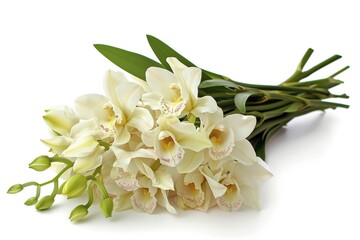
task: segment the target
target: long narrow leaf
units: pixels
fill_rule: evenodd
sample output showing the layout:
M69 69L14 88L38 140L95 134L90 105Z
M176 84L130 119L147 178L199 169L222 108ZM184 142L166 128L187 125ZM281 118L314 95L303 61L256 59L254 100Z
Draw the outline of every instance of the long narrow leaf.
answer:
M185 65L189 67L196 67L196 65L187 59L168 45L159 39L153 36L149 35L147 35L148 42L153 51L159 60L165 68L171 71L170 65L166 62L166 58L170 57L174 57L176 58ZM218 74L202 69L202 80L215 79L213 78L221 79L225 79L227 80L228 78Z
M157 62L149 58L139 54L114 47L106 45L98 44L94 44L94 47L103 55L109 60L122 69L131 74L145 81L145 74L146 70L150 67L158 67L163 68L163 66Z

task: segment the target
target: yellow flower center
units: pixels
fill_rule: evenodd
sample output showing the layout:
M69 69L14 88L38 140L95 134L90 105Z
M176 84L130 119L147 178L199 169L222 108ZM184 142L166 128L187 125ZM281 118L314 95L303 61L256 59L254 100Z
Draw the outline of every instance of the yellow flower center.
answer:
M162 144L164 148L168 150L173 148L174 144L175 144L171 136L167 136L169 137L164 137L166 138L162 139Z
M213 129L212 132L211 132L209 137L211 141L215 144L219 144L222 140L222 134L226 131L223 129Z

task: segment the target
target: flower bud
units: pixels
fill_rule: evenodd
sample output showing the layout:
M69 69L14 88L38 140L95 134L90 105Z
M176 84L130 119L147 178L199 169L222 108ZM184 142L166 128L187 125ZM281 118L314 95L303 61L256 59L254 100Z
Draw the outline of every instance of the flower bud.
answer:
M8 189L7 193L10 194L14 194L22 191L24 187L23 186L22 184L16 184L12 186Z
M44 155L43 156L37 157L34 161L29 164L29 168L31 168L37 171L43 171L47 169L51 166L51 162L49 157Z
M32 197L30 198L24 202L25 205L30 206L31 206L37 203L38 199L36 197Z
M47 195L49 196L46 196L40 199L37 203L35 207L37 210L41 211L49 209L53 204L54 202L54 197Z
M87 181L86 177L80 174L79 174L71 177L64 185L62 193L65 195L67 195L68 199L73 198L75 198L80 196L83 194L87 187Z
M104 216L107 218L112 216L113 206L113 201L110 197L102 199L100 203L100 207Z
M72 221L78 221L84 218L88 213L88 209L83 205L80 205L75 208L74 208L70 214L69 220L70 219Z

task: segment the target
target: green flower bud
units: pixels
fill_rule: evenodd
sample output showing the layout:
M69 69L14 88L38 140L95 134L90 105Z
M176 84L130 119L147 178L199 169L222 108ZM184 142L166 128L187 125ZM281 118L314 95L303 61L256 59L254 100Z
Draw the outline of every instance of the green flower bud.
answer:
M54 197L47 195L49 196L46 196L40 199L37 203L35 207L37 210L41 211L49 209L53 204L54 202Z
M28 206L31 206L37 203L38 199L36 197L32 197L30 198L27 200L26 200L24 204Z
M22 191L24 187L23 186L22 184L16 184L12 186L8 189L7 193L10 194L14 194Z
M83 194L87 187L87 181L86 177L80 174L79 174L71 177L64 185L62 193L65 195L67 195L68 199L73 198L75 198L80 196Z
M104 216L107 218L112 216L113 208L113 201L110 197L102 199L100 203L100 207Z
M31 168L37 171L43 171L47 169L51 166L51 162L49 157L44 155L43 156L37 157L34 161L29 164L29 168Z
M84 218L88 213L88 209L83 205L80 205L75 208L74 208L70 214L69 220L70 219L72 221L78 221Z

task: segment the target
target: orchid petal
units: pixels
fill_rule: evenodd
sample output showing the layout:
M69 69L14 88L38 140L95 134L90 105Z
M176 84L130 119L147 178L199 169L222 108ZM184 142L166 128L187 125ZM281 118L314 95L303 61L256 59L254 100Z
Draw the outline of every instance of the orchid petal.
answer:
M157 155L160 160L161 163L170 167L174 167L181 161L183 157L185 152L178 142L176 141L175 136L171 133L167 131L161 131L158 136L157 140L155 142L154 146L156 155Z
M52 152L56 154L62 154L62 153L65 149L69 147L72 142L72 139L64 136L57 136L49 139L41 140L46 146L50 147Z
M181 73L189 95L193 104L195 104L195 102L198 96L198 87L200 83L201 79L201 69L194 67L190 67L188 68L184 68Z
M144 108L136 107L131 117L127 123L126 125L137 129L141 132L143 132L149 130L153 127L154 123L153 118L149 111L148 110Z
M236 179L236 181L239 185L258 186L264 182L272 176L272 174L269 169L268 165L262 160L260 158L256 158L256 162L250 166L246 166L240 163L236 164L232 173L234 178Z
M211 143L208 138L204 136L204 135L197 131L194 125L190 123L186 123L180 122L179 123L172 125L168 126L171 128L171 132L176 136L176 139L183 148L191 149L192 150L198 152L205 148L210 147Z
M104 120L108 120L106 114L104 110L104 105L109 101L105 96L97 94L87 94L82 96L81 96L76 99L74 107L77 114L81 119L89 119L95 117L98 119Z
M232 114L227 116L223 119L221 123L226 126L230 128L234 131L235 141L239 141L244 139L249 136L254 129L256 125L256 118L253 116L237 114Z
M117 211L123 211L128 210L132 208L131 200L130 199L132 195L132 193L127 193L119 195L114 199L114 210Z
M227 190L227 188L223 185L218 182L219 181L212 178L214 177L213 175L209 169L205 167L203 167L199 168L200 171L206 179L215 198L222 197L220 196L224 195Z
M212 144L212 146L209 150L209 154L213 159L217 160L222 159L230 155L233 150L234 146L234 134L231 128L226 128L222 126L216 126L212 131L209 136L211 140Z
M73 167L73 171L77 173L84 173L88 171L92 170L100 166L102 162L102 160L103 148L99 147L95 152L88 156L84 157L78 157L74 163Z
M130 140L131 136L131 135L127 127L119 126L116 129L116 133L115 133L113 145L120 146L118 145L122 145L126 143Z
M161 189L161 190L157 192L156 197L159 205L167 209L170 213L175 214L177 213L174 207L171 205L170 204L165 190Z
M137 104L138 104L141 97L142 93L141 87L137 84L128 82L130 83L124 83L117 87L116 90L116 94L118 101L119 105L116 106L120 107L124 114L127 119L131 118L131 116Z
M241 163L245 165L250 165L256 162L256 153L253 147L249 141L245 139L242 140L237 142L235 142L235 145L230 155L232 157Z
M113 166L116 167L120 167L127 171L129 166L132 159L137 158L144 158L155 159L156 157L152 149L141 149L143 148L133 151L127 151L121 148L120 148L113 146L109 148L113 151L115 155L117 160L115 161Z
M62 135L65 135L69 133L71 129L75 124L79 122L79 120L71 108L64 106L59 106L59 107L52 109L46 111L46 113L43 117L44 120L49 127L54 131Z
M138 189L140 187L136 178L137 173L126 172L121 168L113 168L111 174L111 176L114 180L117 185L127 191L134 191Z
M205 198L204 192L202 190L200 186L200 188L196 188L194 183L192 183L184 184L184 183L183 179L180 178L176 186L178 199L182 199L178 202L182 203L191 208L197 208L203 205Z
M225 211L236 211L241 207L242 203L242 197L240 193L239 188L236 184L232 184L227 186L227 190L225 194L216 199L216 201L218 205L220 208L221 209Z
M166 60L167 62L170 66L173 72L187 68L187 66L180 62L177 58L173 57L168 57Z
M178 172L181 173L188 173L192 172L200 166L200 164L202 164L204 160L204 151L197 152L189 150L186 150L183 158L180 162L177 167Z
M195 105L192 110L191 113L195 115L196 117L200 117L202 113L214 113L217 111L218 107L216 102L214 98L210 96L203 96L205 97L198 98Z
M244 202L246 205L255 209L260 210L260 203L259 199L258 188L257 187L242 185L240 187L240 192Z
M157 128L147 131L143 132L141 136L141 138L145 145L149 147L153 147L158 135L160 131L160 129L158 126Z
M222 109L218 107L216 111L213 113L204 113L199 116L200 119L203 126L202 126L206 133L209 135L214 128L223 118L223 113Z
M156 181L153 184L153 186L163 190L173 190L174 192L174 185L172 177L169 173L162 171L156 171L155 173L155 177Z
M83 136L76 140L63 152L63 156L68 157L84 157L88 156L94 152L99 145L97 141L95 140L93 136L85 135L87 136Z
M142 95L142 99L141 99L145 106L149 106L152 110L159 110L161 108L160 103L162 96L160 94L153 92L149 92Z
M151 194L148 188L139 188L138 190L134 191L134 192L130 199L131 199L131 203L134 209L140 212L144 212L150 214L155 210L157 203L157 201L154 195Z
M119 72L111 71L113 70L108 70L105 75L104 80L104 88L105 94L110 100L114 105L118 106L122 103L120 102L119 102L117 97L116 90L118 86L124 83L127 83L128 81L123 73Z
M152 90L157 93L162 95L163 96L167 96L169 92L169 87L172 83L176 83L176 80L173 73L165 69L154 67L150 67L146 72L146 81Z

